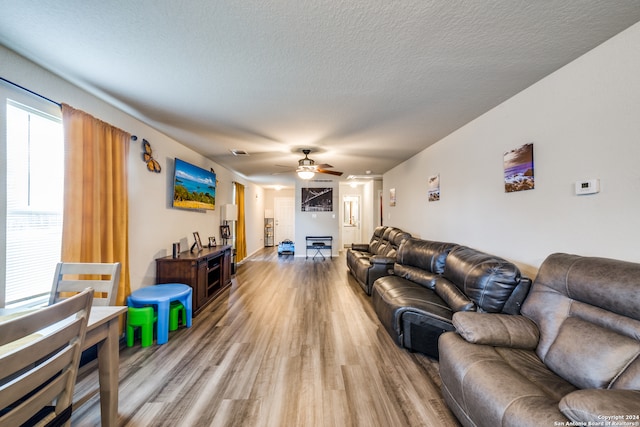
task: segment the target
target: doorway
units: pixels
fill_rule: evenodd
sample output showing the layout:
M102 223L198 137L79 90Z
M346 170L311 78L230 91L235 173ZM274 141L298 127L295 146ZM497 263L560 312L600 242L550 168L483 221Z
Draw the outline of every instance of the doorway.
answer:
M351 247L351 243L356 243L360 241L360 226L361 222L360 217L360 196L354 195L343 196L342 240L344 248Z
M293 241L295 241L295 204L294 197L274 197L274 236L276 244L286 239Z

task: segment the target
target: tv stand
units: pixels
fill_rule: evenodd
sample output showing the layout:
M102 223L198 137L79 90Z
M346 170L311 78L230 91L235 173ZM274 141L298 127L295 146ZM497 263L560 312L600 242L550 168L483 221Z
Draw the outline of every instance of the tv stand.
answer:
M181 252L177 258L170 256L156 259L156 284L171 283L182 283L193 287L193 317L201 311L219 295L231 285L231 262L232 254L230 245L221 245L213 247L206 247L201 251L193 252L189 251Z

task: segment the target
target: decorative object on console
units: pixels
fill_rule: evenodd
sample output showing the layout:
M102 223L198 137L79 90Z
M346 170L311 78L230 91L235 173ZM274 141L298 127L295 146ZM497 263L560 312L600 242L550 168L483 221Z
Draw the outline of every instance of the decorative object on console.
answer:
M213 236L211 236L208 238L209 242L208 246L209 248L214 247L217 245L216 242L216 238Z
M333 188L302 188L302 193L301 212L333 212Z
M233 238L232 230L233 222L237 221L238 217L238 212L237 205L233 204L225 204L222 209L221 218L223 220L223 224L220 228L221 238L224 239L224 244L226 245L228 240Z
M221 225L220 227L220 231L221 237L225 242L226 245L226 241L231 238L231 234L229 225Z
M179 256L180 252L180 243L178 242L172 244L172 256L173 258L177 258Z
M193 252L196 247L198 252L199 252L203 250L203 248L200 237L198 232L193 232L194 239L194 243L191 247L190 251Z
M152 150L149 142L145 139L143 139L143 160L146 164L149 171L159 173L161 172L161 168L159 163L152 156Z
M533 143L529 143L520 147L504 153L504 178L505 192L514 192L534 189L535 184L534 173L533 148Z
M176 158L174 165L174 174L173 199L172 206L178 208L205 210L215 210L216 182L216 174Z

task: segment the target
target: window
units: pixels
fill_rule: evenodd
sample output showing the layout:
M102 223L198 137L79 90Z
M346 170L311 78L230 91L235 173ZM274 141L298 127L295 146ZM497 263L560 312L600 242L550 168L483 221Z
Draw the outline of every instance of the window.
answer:
M5 270L2 289L0 289L0 306L24 303L39 297L42 301L47 298L51 288L56 263L60 261L62 226L64 153L63 134L60 107L30 95L8 91L3 98L5 132L2 147L6 154L6 164L2 166L6 191L4 220L5 241L3 246Z

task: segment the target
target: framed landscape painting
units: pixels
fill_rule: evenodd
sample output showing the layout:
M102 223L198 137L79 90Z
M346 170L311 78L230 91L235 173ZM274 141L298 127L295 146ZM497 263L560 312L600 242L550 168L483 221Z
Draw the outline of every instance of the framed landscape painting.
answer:
M504 153L504 180L505 192L515 192L535 189L534 171L533 150L533 143L529 143L520 147Z
M440 200L440 179L439 174L429 177L428 182L428 201L431 202Z

